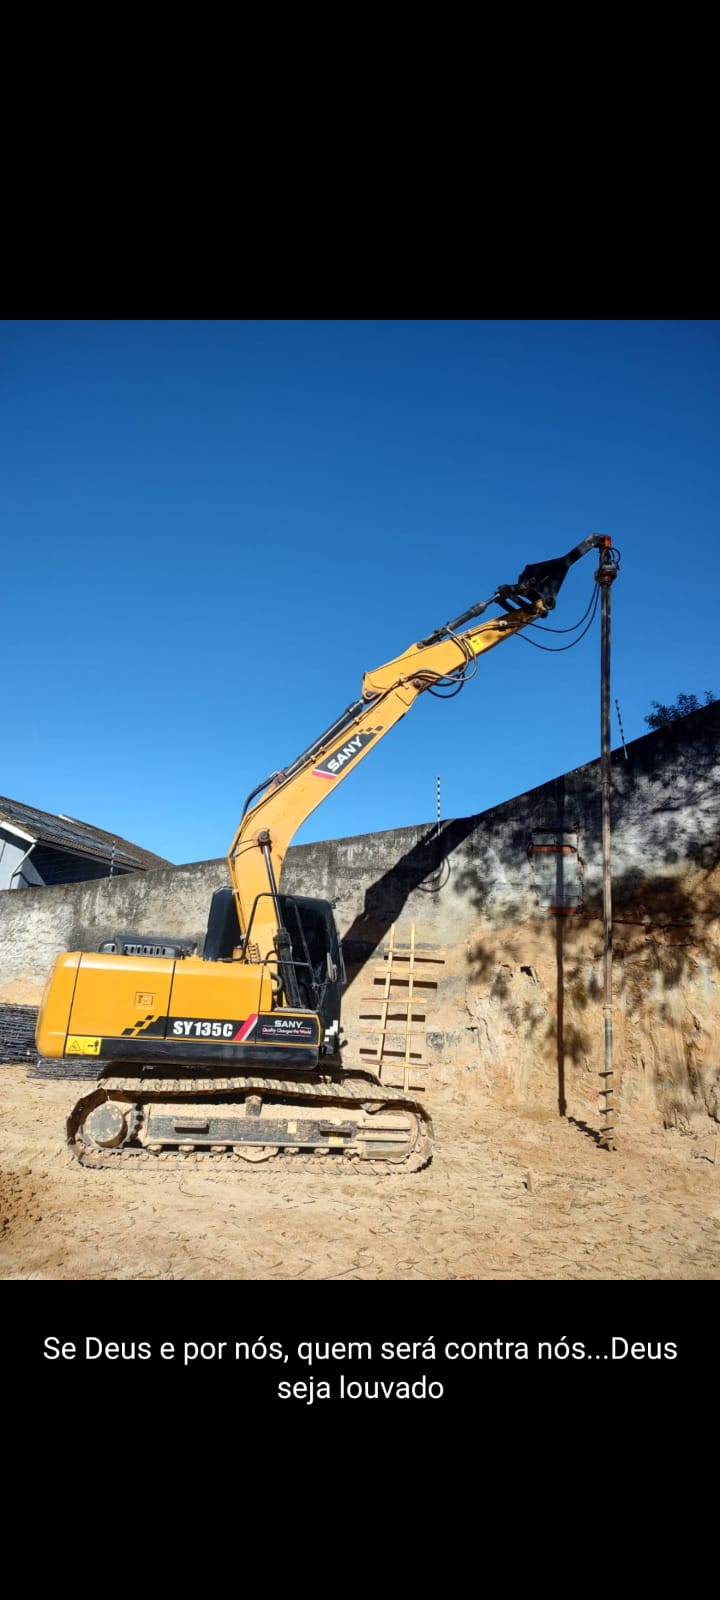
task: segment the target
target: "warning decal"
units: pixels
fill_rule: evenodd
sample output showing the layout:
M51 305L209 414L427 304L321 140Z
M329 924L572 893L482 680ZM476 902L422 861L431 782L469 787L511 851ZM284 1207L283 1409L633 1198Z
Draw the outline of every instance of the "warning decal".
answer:
M96 1056L100 1054L101 1044L101 1038L96 1037L68 1035L65 1050L66 1055L72 1054Z

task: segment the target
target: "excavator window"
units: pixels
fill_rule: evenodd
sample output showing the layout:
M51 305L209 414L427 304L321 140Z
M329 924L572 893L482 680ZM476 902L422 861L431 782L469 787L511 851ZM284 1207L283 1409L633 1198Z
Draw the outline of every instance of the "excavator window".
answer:
M284 923L290 935L293 961L304 1004L313 1010L320 1010L327 985L337 977L338 960L335 951L337 936L331 910L327 903L309 897L279 896Z

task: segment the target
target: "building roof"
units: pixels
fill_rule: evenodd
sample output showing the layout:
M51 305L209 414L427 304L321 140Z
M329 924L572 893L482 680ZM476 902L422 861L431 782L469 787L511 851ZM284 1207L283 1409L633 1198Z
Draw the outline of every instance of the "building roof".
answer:
M0 826L7 825L29 844L41 843L53 848L97 860L113 861L118 869L126 871L148 870L170 866L171 862L118 836L62 814L54 815L0 796Z

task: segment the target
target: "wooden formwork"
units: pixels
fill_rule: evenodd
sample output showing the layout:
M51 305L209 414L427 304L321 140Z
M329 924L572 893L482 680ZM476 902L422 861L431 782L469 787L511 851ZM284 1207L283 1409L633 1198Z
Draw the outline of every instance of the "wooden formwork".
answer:
M428 1003L438 983L438 976L431 968L445 961L445 951L417 947L415 923L411 925L409 945L401 945L396 938L396 927L393 923L383 955L383 961L375 966L372 973L374 988L360 998L360 1034L373 1036L376 1043L360 1046L360 1054L374 1063L379 1078L390 1085L399 1086L400 1080L405 1091L425 1087L411 1072L425 1064L422 1051L414 1042L426 1035ZM402 1078L395 1084L390 1076L391 1070L402 1068Z

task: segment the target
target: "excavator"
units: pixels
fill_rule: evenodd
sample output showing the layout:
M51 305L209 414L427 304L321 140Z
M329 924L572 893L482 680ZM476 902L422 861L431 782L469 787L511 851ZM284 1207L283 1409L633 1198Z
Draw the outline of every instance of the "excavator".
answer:
M94 951L62 952L49 973L38 1015L36 1041L40 1056L64 1059L97 1057L99 1075L95 1087L76 1104L67 1121L67 1141L82 1164L103 1167L129 1162L195 1157L359 1162L364 1169L416 1171L433 1156L433 1128L426 1106L406 1092L383 1084L368 1071L343 1069L340 1026L341 998L345 977L341 944L329 902L281 892L282 865L293 836L308 816L377 746L423 692L455 692L475 673L480 656L550 613L569 567L591 549L600 550L598 576L616 558L609 537L593 533L564 556L526 566L520 577L363 677L361 696L291 764L263 781L249 795L228 854L230 886L214 891L201 956L178 941L119 935ZM502 614L477 622L493 602Z

